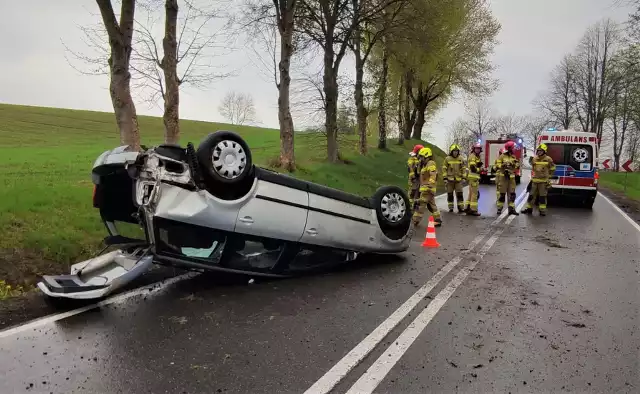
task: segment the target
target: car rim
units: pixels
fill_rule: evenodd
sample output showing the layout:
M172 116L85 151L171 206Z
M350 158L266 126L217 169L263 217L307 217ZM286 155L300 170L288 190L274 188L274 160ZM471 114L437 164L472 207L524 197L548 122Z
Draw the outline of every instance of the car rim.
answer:
M227 179L234 179L241 175L246 165L246 153L240 144L234 141L224 140L217 144L213 151L212 158L214 169L219 175Z
M385 194L381 201L381 210L383 215L388 221L393 223L397 222L403 218L406 212L406 205L404 199L397 193Z

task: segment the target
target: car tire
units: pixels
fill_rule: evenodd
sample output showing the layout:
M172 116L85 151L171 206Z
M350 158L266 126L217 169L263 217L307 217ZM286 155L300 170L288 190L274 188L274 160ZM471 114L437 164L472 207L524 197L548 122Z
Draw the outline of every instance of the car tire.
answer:
M407 232L411 224L412 212L407 194L404 190L396 186L382 186L374 194L372 198L372 203L376 213L381 229L385 235L392 239L401 239Z
M204 138L198 147L196 154L199 164L201 175L208 191L215 196L227 200L231 200L239 198L246 194L251 188L255 175L252 159L251 152L247 144L238 134L228 131L217 131ZM226 162L227 158L231 159Z
M591 210L593 207L595 201L595 197L588 197L583 200L583 205L582 203L583 208Z
M241 183L251 174L252 160L251 152L247 144L238 134L228 131L218 131L208 135L200 144L197 151L197 156L201 167L207 176L217 183L225 185L233 185Z

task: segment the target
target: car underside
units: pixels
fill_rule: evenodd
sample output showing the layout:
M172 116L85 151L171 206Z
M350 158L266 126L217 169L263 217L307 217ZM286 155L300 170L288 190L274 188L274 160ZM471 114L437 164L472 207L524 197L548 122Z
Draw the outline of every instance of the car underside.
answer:
M190 142L186 148L175 145L162 145L133 153L124 145L100 155L93 166L92 179L95 186L93 204L99 211L108 233L104 241L107 249L113 250L72 266L70 275L45 275L37 287L49 297L83 299L101 298L117 290L147 271L154 263L194 270L250 274L254 276L285 277L312 271L318 267L352 260L360 253L398 253L407 249L410 241L411 210L406 192L397 186L382 186L369 199L279 173L253 165L249 147L239 135L224 130L210 134L202 140L197 149ZM127 238L118 232L116 222L136 223L144 232L144 239Z

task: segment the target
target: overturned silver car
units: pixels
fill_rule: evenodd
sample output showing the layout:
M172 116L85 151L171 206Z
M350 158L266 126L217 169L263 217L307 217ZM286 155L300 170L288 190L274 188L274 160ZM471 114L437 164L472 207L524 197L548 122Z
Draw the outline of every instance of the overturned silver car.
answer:
M188 269L218 271L277 277L292 276L327 262L327 254L338 256L343 261L353 260L358 253L397 253L407 250L410 241L411 211L405 191L395 186L381 186L371 198L365 198L321 185L301 180L253 165L249 147L239 135L228 131L218 131L205 137L196 150L190 142L186 148L175 145L162 145L133 153L124 146L100 154L91 171L94 188L93 206L98 209L108 232L104 243L115 250L73 265L69 275L44 276L37 286L46 296L79 299L101 298L125 285L146 271L155 263ZM115 222L127 222L141 225L146 239L133 239L118 234Z

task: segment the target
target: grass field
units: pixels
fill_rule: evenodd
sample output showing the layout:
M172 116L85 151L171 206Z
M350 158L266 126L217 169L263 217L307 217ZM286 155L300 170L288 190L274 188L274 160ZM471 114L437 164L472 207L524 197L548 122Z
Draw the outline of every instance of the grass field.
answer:
M0 104L0 171L2 175L0 186L0 280L13 285L32 286L42 273L66 273L70 264L84 258L99 248L101 240L106 234L98 215L91 205L92 185L90 175L92 164L100 153L119 145L118 133L112 114L108 113ZM408 141L403 148L390 141L388 151L381 151L372 147L369 156L363 157L356 153L356 136L342 136L340 142L342 156L350 164L330 164L325 162L326 148L323 134L297 134L295 147L298 168L294 176L365 196L371 195L378 186L388 184L406 187L406 166L407 152L415 141ZM197 147L200 140L210 132L221 129L232 130L242 135L251 147L255 164L265 166L279 155L279 134L277 130L184 120L181 124L183 145L192 140ZM140 116L139 120L143 145L162 143L163 127L161 118ZM432 147L439 163L445 155L439 148Z
M603 186L619 192L623 193L628 197L640 202L640 172L627 173L617 172L608 172L604 171L599 173L600 175L600 181ZM625 183L626 185L626 192L625 189Z

